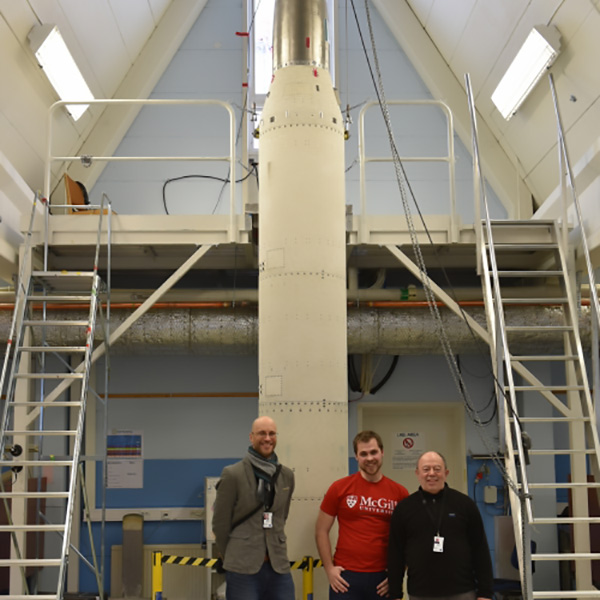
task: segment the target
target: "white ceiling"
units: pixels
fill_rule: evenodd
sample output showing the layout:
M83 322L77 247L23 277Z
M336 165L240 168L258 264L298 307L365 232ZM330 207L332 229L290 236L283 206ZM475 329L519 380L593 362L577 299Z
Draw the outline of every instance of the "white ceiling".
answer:
M600 0L370 0L383 15L397 39L436 98L445 100L454 111L457 131L470 148L470 127L464 90L464 73L471 74L478 110L484 169L504 202L512 207L513 216L527 216L558 186L555 119L547 82L543 80L515 117L508 124L501 117L488 98L533 24L555 25L562 34L563 49L553 69L573 164L594 161L600 130L600 71L595 65L595 57L600 56ZM46 110L56 99L35 63L27 43L27 33L36 22L57 23L96 97L147 97L208 0L0 0L0 150L31 189L42 188ZM102 141L108 152L115 148L134 115L120 116L118 126L95 108L76 123L67 118L59 121L64 148L80 154L89 137Z

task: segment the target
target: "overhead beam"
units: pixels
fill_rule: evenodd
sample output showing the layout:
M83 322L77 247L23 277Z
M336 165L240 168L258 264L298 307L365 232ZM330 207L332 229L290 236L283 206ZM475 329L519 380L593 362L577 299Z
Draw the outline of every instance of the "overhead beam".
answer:
M434 98L448 104L453 114L455 129L461 140L468 150L472 151L470 121L466 93L461 80L451 69L408 4L407 0L373 0L374 5ZM506 209L509 218L529 218L532 214L531 193L482 116L478 113L479 145L484 175Z

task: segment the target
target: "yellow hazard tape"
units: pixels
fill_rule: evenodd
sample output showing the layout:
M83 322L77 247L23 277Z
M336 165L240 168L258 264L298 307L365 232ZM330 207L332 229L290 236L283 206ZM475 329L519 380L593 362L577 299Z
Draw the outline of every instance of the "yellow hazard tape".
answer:
M162 555L162 564L173 564L191 566L200 566L208 568L215 568L222 565L221 559L215 558L204 558L180 556L168 555ZM290 568L302 570L308 568L308 560L306 557L297 561L290 561ZM313 559L313 568L317 568L322 566L322 561L319 559Z

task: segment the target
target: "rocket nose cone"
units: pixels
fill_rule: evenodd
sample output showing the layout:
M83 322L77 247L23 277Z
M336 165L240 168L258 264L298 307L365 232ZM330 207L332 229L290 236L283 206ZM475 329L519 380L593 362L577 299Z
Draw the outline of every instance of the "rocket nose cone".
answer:
M273 39L273 70L292 65L306 65L315 66L329 70L329 37L328 33L329 23L326 0L276 0L275 5Z

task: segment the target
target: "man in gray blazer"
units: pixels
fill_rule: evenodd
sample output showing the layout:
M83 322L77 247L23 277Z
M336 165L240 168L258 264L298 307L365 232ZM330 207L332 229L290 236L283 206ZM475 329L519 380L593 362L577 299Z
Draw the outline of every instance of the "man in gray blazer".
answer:
M253 422L247 455L240 461L224 468L217 488L212 527L215 535L217 549L226 571L226 600L294 600L294 587L290 570L284 527L289 511L294 485L294 475L292 470L280 464L274 451L277 441L277 429L274 420L263 415Z

